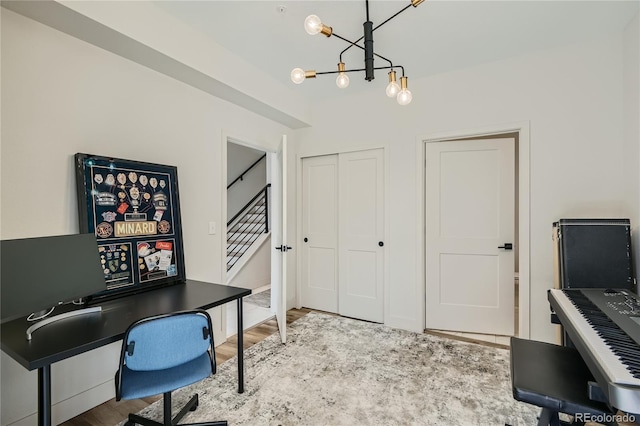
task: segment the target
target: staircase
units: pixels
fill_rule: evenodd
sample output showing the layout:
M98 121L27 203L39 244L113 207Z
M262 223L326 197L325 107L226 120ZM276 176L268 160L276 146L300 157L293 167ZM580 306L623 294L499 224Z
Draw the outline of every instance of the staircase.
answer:
M269 232L268 225L268 188L271 186L268 184L232 219L229 222L227 226L227 272L232 268L255 241L262 235Z

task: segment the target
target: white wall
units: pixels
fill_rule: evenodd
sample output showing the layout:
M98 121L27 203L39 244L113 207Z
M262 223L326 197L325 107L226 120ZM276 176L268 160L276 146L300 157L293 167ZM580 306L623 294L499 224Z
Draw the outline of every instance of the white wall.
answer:
M624 137L627 154L625 158L625 180L627 191L625 199L631 212L632 234L632 246L635 256L636 277L638 277L638 271L640 264L640 169L638 165L638 158L640 158L640 23L640 13L626 27L623 37L624 59L623 77L624 85Z
M627 194L624 168L638 171L637 151L623 168L629 146L624 140L622 36L618 36L594 42L558 48L409 82L414 98L410 105L402 107L384 95L385 75L379 72L375 81L376 91L342 98L340 103L316 105L313 112L314 127L295 131L299 156L341 151L355 147L388 145L390 190L388 195L390 236L387 244L390 261L386 324L393 326L420 330L425 322L419 301L425 285L417 280L417 272L423 260L417 258L417 203L424 202L416 194L416 138L422 135L471 129L525 121L530 121L531 190L531 266L531 338L552 341L556 338L550 321L546 289L553 287L551 231L552 222L563 217L628 217L634 213L632 205L638 206L638 193ZM334 83L329 79L318 78L313 84L326 84L328 91ZM351 113L360 110L367 111L363 114Z
M2 8L1 44L2 54L1 75L2 81L1 236L5 239L73 233L78 231L74 175L72 158L76 151L174 165L178 167L187 278L220 283L223 271L223 234L208 235L208 221L222 222L222 135L229 132L244 136L267 149L276 150L287 128L156 72ZM62 421L114 396L113 377L116 370L118 344L100 349L53 365L53 416L55 421ZM1 424L31 425L36 423L36 373L26 371L2 352ZM216 310L214 321L221 321L220 312Z
M227 189L227 221L232 218L267 184L266 165L267 161L265 157L242 177L242 179L235 182L231 187ZM228 143L227 150L227 186L236 179L266 153L233 143Z
M253 290L270 284L271 280L271 255L272 249L271 238L270 236L261 242L259 247L255 249L255 252L245 254L245 256L251 256L242 267L242 269L235 274L228 283L229 285Z

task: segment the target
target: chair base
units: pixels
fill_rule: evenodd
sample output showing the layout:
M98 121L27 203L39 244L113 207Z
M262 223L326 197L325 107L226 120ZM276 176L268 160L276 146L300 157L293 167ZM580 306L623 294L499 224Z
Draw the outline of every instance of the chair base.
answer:
M194 394L181 410L172 418L171 407L171 392L163 393L163 404L164 422L162 423L131 413L129 414L128 419L124 426L142 425L143 426L176 426L185 415L190 411L195 411L198 406L198 394ZM182 424L182 426L226 426L228 425L227 421L216 421L212 422Z

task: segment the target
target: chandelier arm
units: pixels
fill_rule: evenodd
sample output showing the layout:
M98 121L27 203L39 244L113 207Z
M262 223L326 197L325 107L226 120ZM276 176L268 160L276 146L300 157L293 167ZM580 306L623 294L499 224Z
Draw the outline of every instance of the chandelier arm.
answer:
M352 47L355 46L363 50L365 48L357 44L360 41L365 37L362 37L359 39L355 42L348 42L352 44L351 45L342 51L339 56L339 62L343 62L342 58L342 54ZM390 66L390 68L394 68L392 61L385 57L378 54L374 52L373 54L381 59L385 60L385 61L389 62ZM339 35L338 37L342 39Z
M367 70L364 68L360 68L362 69L354 69L339 71L330 71L316 72L316 75L333 74L341 73L341 72L345 73L352 72L359 72ZM375 70L390 69L394 68L390 66L384 66L382 67L374 67ZM396 66L403 69L404 70L402 66ZM404 71L403 74L404 76Z
M356 46L362 48L360 49L364 49L364 48L356 44L365 38L363 36L361 37L349 46L343 50L340 54L340 59L342 63L342 55L348 50L355 45Z
M365 50L366 49L362 46L358 45L357 42L363 39L365 37L361 37L358 41L354 42L351 41L333 32L333 34L332 35L350 44L350 48L354 46L360 48L361 50ZM388 62L389 62L390 66L393 67L393 65L392 61L382 56L377 54L374 52L373 54L378 57ZM342 59L342 53L344 53L348 48L346 49L340 53L340 61L338 62L343 62Z
M394 18L412 6L411 2L410 4L406 6L384 21L378 25L373 28L373 32L374 31Z
M377 54L374 51L373 55L378 57L386 61L390 64L390 68L393 68L393 64L392 61L382 56Z
M362 37L355 42L353 42L333 32L332 35L350 44L351 46L349 47L353 47L354 46L364 50L364 47L361 46L356 43L360 41L365 37Z
M412 3L409 4L384 21L380 24L373 28L372 31L374 31L406 10L414 4ZM348 50L355 45L365 37L363 36L361 37L346 48L340 53L340 59L344 53ZM367 21L368 19L369 21L368 15L367 13ZM367 7L367 11L368 13L368 5Z

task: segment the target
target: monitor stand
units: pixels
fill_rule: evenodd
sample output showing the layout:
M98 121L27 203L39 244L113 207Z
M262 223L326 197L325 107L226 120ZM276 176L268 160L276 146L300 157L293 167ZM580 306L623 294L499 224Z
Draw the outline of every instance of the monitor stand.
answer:
M48 324L64 319L86 314L92 313L101 312L101 306L95 306L72 311L56 315L42 320L30 326L26 331L26 339L30 341L32 338L32 333L36 330Z

